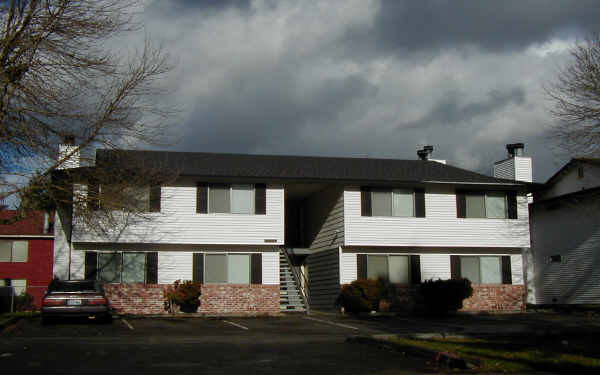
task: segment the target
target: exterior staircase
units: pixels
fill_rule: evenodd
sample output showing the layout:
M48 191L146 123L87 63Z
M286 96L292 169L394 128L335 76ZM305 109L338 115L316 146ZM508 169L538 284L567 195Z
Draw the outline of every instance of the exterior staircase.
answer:
M294 272L285 252L286 250L282 248L280 251L280 312L297 312L308 313L306 301L301 289L301 285L299 285L299 277Z

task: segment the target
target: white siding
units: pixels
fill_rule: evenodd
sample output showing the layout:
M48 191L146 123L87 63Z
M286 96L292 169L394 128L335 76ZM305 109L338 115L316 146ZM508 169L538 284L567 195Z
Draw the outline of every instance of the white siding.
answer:
M262 252L262 284L279 285L280 283L279 270L280 272L279 257L279 252Z
M284 191L282 187L269 185L266 192L267 206L265 215L223 214L199 214L195 213L196 201L196 186L163 186L161 196L161 213L148 214L143 217L123 218L113 229L110 233L101 233L93 228L87 228L83 225L77 225L74 230L73 237L74 242L94 242L105 243L110 242L133 243L182 244L234 244L279 245L283 244L283 237Z
M78 280L83 280L85 277L85 251L76 250L72 250L71 255L71 279Z
M421 281L432 279L434 280L439 279L445 280L451 278L450 258L450 254L420 254L421 274Z
M537 194L538 200L546 199L574 192L586 189L596 188L596 187L600 186L600 166L587 163L578 162L561 176L546 190ZM583 167L584 176L581 179L578 175L578 167Z
M341 253L340 272L340 284L344 284L349 283L357 279L357 254L353 253Z
M168 251L158 251L158 284L170 284L177 280L193 280L193 252Z
M361 216L361 194L358 187L346 189L344 195L345 225L345 246L409 246L432 247L529 247L529 232L527 198L523 196L517 196L518 208L518 219L460 219L456 217L456 197L453 190L436 190L428 189L425 194L426 218L378 217L371 217Z
M523 256L521 255L511 255L511 268L512 280L512 284L517 285L524 285L523 268L523 260L522 262Z
M69 275L68 265L69 263L69 245L66 236L65 230L69 230L63 225L66 225L61 214L60 215L58 210L55 216L53 260L53 275L61 279L68 279Z
M494 177L528 182L532 182L532 159L529 157L521 157L517 156L517 157L510 158L494 164L493 173Z

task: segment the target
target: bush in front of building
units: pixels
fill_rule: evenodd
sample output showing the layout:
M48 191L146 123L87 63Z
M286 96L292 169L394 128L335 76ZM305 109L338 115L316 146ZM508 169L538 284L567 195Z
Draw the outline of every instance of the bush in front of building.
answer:
M176 313L175 306L178 306L181 312L190 313L197 312L200 305L201 288L202 284L198 282L194 282L190 280L180 281L182 280L176 280L172 285L168 286L166 290L162 293L165 299L164 304L164 309L170 313Z
M473 289L469 280L464 278L459 279L437 280L426 280L419 287L418 292L420 299L424 306L425 311L431 314L439 315L443 315L451 312L455 312L463 307L463 301L473 295Z
M349 284L345 284L341 287L341 291L336 300L336 307L340 308L345 312L356 314L363 312L369 312L379 310L380 301L384 298L386 290L384 285L381 279L376 280L370 279L363 279L361 280L355 280Z
M14 311L17 312L32 311L36 310L35 306L33 304L33 296L25 292L22 292L21 294L14 297Z

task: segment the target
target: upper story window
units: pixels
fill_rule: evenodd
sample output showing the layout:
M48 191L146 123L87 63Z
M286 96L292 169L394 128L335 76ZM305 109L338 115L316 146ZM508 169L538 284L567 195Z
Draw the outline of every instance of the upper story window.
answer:
M457 217L462 218L484 218L503 219L508 218L513 219L517 219L516 194L513 192L464 192L458 191L456 195L457 199Z
M425 217L425 210L424 189L387 189L363 187L361 190L361 216L385 216L408 217Z
M28 262L28 241L6 241L2 240L4 241L0 241L0 262Z
M100 209L107 210L124 210L138 212L160 212L161 196L161 186L132 186L112 185L108 184L100 185L96 184L91 180L88 185L88 190L87 201L88 207L94 210Z
M247 214L266 214L266 186L263 184L211 184L199 183L197 189L197 196L196 213L203 213Z

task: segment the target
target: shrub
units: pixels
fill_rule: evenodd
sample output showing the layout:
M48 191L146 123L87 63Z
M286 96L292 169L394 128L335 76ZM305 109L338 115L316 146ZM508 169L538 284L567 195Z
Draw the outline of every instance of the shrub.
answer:
M165 310L171 313L175 313L174 306L175 305L179 306L180 311L188 313L195 312L197 311L200 304L199 298L201 294L201 283L188 280L182 282L181 280L176 280L172 285L168 287L163 293L165 299L164 304Z
M384 295L384 285L380 279L376 280L370 279L365 280L356 280L348 284L343 285L335 304L338 307L343 307L344 311L345 311L355 314L362 312L368 312L378 310L380 301Z
M435 280L427 280L420 285L419 292L421 299L424 304L427 311L433 314L446 314L452 311L457 311L463 307L463 300L472 296L473 291L470 280L462 278L463 279Z
M14 311L16 312L31 311L35 310L35 306L33 306L33 296L25 292L23 292L19 295L14 297Z

